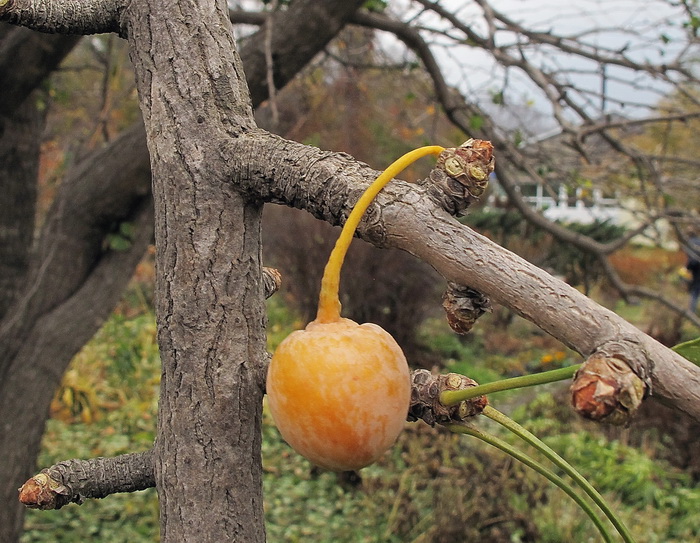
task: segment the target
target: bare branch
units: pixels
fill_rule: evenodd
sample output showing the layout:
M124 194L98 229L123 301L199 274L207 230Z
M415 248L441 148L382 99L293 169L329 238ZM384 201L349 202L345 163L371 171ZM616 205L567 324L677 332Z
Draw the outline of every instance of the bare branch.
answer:
M527 221L553 235L557 239L600 257L602 261L656 222L664 213L653 213L619 238L607 243L601 243L549 220L525 202L519 192L512 174L516 169L524 173L534 182L546 183L531 161L489 120L489 116L476 105L467 103L463 97L449 87L431 50L418 29L384 15L359 12L353 18L354 23L393 33L407 45L420 59L433 81L437 97L451 121L466 133L478 132L483 138L492 140L499 154L497 165L498 180L510 200ZM491 37L483 38L438 3L420 0L420 4L434 11L468 36L471 41L490 51L498 61L505 65L518 66L549 96L562 127L571 134L574 145L581 153L585 153L582 144L585 137L598 133L619 153L635 162L639 171L647 171L649 160L612 135L610 131L665 120L682 120L696 116L698 112L685 112L662 116L658 115L650 119L595 122L568 96L565 88L552 76L537 68L523 56L515 58L493 45ZM630 287L622 283L612 267L607 262L604 267L612 283L625 298L633 294L659 301L697 325L700 320L658 293L647 289ZM522 27L496 13L486 1L480 1L491 33L495 31L494 16L512 25L515 32L526 32ZM565 103L588 122L577 128L566 120L560 102ZM544 43L556 45L563 41L549 34L529 32L530 38L541 37ZM469 118L475 115L484 120L481 130L476 131L469 125ZM639 65L623 60L626 67L648 71L652 69L647 65ZM590 52L577 49L570 45L565 51L590 56ZM607 58L597 53L595 60L607 63Z
M429 263L449 281L470 286L529 320L584 356L605 349L627 361L638 376L648 384L653 394L700 420L700 368L660 344L612 312L600 306L576 290L461 224L436 206L419 185L396 182L388 186L368 212L359 229L360 236L376 245L402 248ZM232 164L232 171L237 172L235 181L244 190L265 200L304 209L333 224L341 224L366 184L376 177L376 172L344 155L326 152L257 131L230 143L229 155L247 163L246 169ZM286 164L283 172L278 164Z
M144 452L128 454L110 458L96 458L88 460L71 460L60 462L42 471L27 481L19 490L19 501L27 507L45 510L61 508L70 503L82 504L86 498L99 499L115 493L132 492L154 487L153 450Z
M88 1L78 0L0 0L0 21L23 26L40 32L83 35L110 32L121 33L121 25L120 16L124 3L120 0L92 0Z

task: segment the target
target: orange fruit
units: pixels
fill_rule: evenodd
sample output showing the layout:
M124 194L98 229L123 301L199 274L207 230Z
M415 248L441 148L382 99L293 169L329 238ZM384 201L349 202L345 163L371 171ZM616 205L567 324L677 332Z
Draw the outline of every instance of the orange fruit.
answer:
M390 334L375 324L359 324L351 320L342 318L334 322L322 323L313 321L304 329L292 333L279 345L270 363L267 379L267 392L272 416L283 438L299 453L318 466L335 471L357 470L374 462L394 443L404 426L410 402L411 388L408 365L401 349Z

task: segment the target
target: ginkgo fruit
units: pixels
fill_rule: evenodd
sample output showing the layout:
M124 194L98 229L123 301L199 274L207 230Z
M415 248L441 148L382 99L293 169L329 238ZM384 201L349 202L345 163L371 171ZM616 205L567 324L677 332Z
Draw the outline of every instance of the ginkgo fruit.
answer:
M375 180L358 201L348 218L326 266L322 281L317 317L302 330L295 331L279 344L269 365L266 387L271 414L282 436L292 448L318 466L335 471L357 470L374 462L393 445L404 426L410 403L411 389L409 369L403 352L391 335L373 323L360 324L341 317L338 290L342 263L360 219L377 193L407 166L422 156L437 155L445 149L436 145L411 151L396 161Z

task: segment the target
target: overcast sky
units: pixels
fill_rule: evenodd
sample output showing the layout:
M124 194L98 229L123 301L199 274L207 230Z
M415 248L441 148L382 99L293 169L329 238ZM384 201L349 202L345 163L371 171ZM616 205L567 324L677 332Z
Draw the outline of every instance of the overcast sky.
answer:
M578 38L593 48L624 49L631 60L656 62L673 59L684 46L685 34L682 24L689 19L681 6L673 6L669 0L578 0L573 2L558 0L491 0L494 8L534 30ZM516 69L504 72L487 53L465 45L456 47L445 39L438 39L445 47L436 47L434 51L449 75L449 82L459 88L469 99L488 100L489 95L502 89L507 79L508 99L513 103L528 104L532 107L547 110L546 103L541 93ZM598 99L592 99L586 107L591 109L605 107L605 113L616 112L636 116L648 114L630 103L656 104L671 88L667 85L652 82L623 68L610 67L606 71L607 90L612 97L630 102L622 109L612 101L603 103ZM567 77L578 87L595 92L600 91L602 79L601 71L590 61L550 51L528 54L531 59L544 68L568 71ZM481 8L472 1L458 0L442 0L439 4L459 14L462 21L471 21L474 28L483 33L484 24ZM416 6L410 7L407 1L396 0L390 3L390 9L404 18L417 15ZM445 24L432 14L418 15L418 20L427 26L438 27ZM508 45L518 38L514 34L503 31L497 34L497 45Z

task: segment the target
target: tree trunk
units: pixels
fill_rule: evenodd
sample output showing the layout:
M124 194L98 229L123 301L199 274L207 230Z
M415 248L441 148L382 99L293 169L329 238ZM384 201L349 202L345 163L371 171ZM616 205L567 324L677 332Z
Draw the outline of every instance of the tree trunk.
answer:
M70 359L90 338L109 315L152 239L152 204L148 190L137 191L138 183L148 186L149 172L138 169L142 147L131 148L128 134L114 143L118 165L99 153L64 179L34 255L32 269L22 277L25 288L9 308L0 324L0 453L4 459L0 464L0 503L5 504L0 510L0 542L12 542L18 539L22 524L23 509L17 501L17 489L32 473L51 399ZM135 234L129 248L123 251L104 251L102 244L107 226L112 222L132 222ZM93 173L97 173L105 186L95 183ZM123 160L137 168L123 167ZM35 187L35 177L28 186ZM84 213L88 208L94 215Z
M36 193L36 178L39 154L38 144L41 125L38 121L39 116L35 106L29 99L11 117L0 117L0 192L3 196L3 213L0 213L0 321L15 301L29 264L29 251L33 234ZM0 424L0 450L4 459L0 465L0 541L11 543L19 532L23 516L22 510L13 504L17 494L17 481L26 476L26 463L22 461L22 455L27 453L25 447L15 447L17 441L24 442L36 455L38 451L38 442L43 432L43 426L37 433L32 426L16 429L11 427L18 410L4 412L2 407L12 389L5 391L7 378L0 380L0 411L3 415ZM25 412L35 412L32 407L27 405L24 397L22 402ZM0 377L5 373L0 363ZM25 388L21 386L19 390L24 395Z
M162 364L161 392L155 453L156 485L159 494L162 541L265 541L262 501L261 424L266 356L261 251L261 204L246 201L230 183L230 158L221 152L223 143L255 127L247 88L231 31L226 2L201 0L190 3L188 17L172 13L174 5L170 0L155 0L148 3L132 2L126 12L129 39L151 159L156 229L156 309Z
M146 247L152 238L151 230L152 212L150 201L146 200L135 215L134 221L138 234L132 241L132 248L122 253L112 253L98 264L76 293L51 311L43 314L33 325L26 335L32 338L31 343L24 343L11 359L0 385L0 411L3 415L0 437L0 449L4 458L0 464L0 520L0 541L14 542L22 530L23 508L17 506L17 487L30 476L38 454L51 399L70 359L90 338L97 328L107 317L130 278L132 270L141 259Z
M35 104L30 100L26 100L13 113L7 116L0 115L0 191L3 201L0 205L0 320L5 315L8 309L15 300L28 269L30 253L34 231L34 217L37 192L36 181L39 158L39 145L42 122Z

